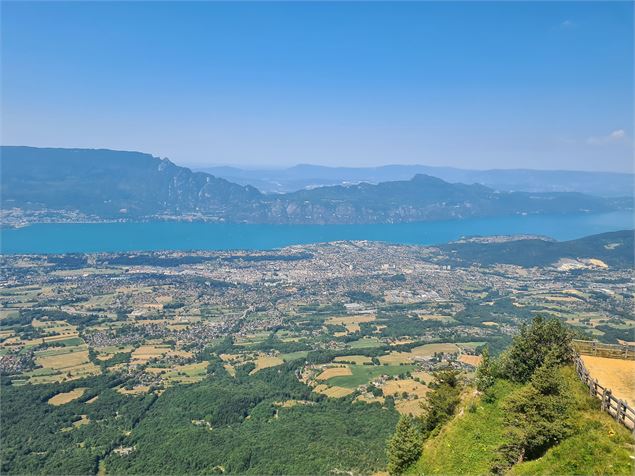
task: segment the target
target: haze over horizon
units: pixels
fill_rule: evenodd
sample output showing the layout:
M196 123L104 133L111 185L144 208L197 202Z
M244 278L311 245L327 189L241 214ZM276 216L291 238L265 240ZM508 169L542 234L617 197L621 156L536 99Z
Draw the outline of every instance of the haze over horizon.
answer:
M4 3L2 19L2 143L43 147L101 148L146 152L189 167L228 165L245 168L287 167L299 164L360 167L393 164L443 166L480 170L517 168L633 172L633 3L591 3L345 3L164 3Z

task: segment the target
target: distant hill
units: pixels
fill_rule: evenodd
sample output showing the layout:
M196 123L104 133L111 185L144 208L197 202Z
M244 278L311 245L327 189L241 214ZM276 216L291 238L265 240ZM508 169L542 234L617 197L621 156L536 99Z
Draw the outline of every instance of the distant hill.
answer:
M632 207L632 199L609 199L574 193L499 192L481 185L452 184L427 175L416 175L410 180L383 182L376 185L365 183L348 186L332 186L281 194L263 194L252 186L236 184L209 174L178 166L167 160L136 152L86 149L54 149L5 146L0 149L2 160L1 198L5 209L13 208L44 213L55 211L77 212L103 218L143 219L160 217L177 219L185 216L202 219L254 223L307 223L311 224L388 223L524 214L562 214L586 212L602 212Z
M635 264L634 248L635 244L634 239L635 234L633 230L625 230L588 236L575 240L559 242L536 238L487 243L479 241L466 241L450 243L439 247L448 255L449 262L455 265L467 265L478 264L486 266L497 264L510 264L528 267L537 266L547 266L555 263L561 259L599 259L610 267L625 268L632 268Z
M627 173L516 169L471 170L448 167L439 167L419 165L391 165L376 167L335 167L301 164L289 168L273 169L245 169L224 166L199 168L198 170L244 185L251 185L264 192L290 192L319 186L338 185L363 182L374 183L408 180L418 174L430 175L452 183L481 184L500 191L553 192L575 192L608 197L633 196L635 175Z

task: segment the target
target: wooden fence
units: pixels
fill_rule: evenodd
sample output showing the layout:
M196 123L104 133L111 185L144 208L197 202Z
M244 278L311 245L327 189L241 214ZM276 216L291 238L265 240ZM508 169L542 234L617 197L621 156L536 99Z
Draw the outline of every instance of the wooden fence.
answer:
M573 340L572 344L574 348L579 354L590 355L601 357L626 359L629 360L635 360L635 347L627 345L608 344L600 343L596 341L578 340Z
M576 371L580 379L589 389L591 396L601 399L601 409L607 412L617 421L621 423L631 430L635 432L635 410L624 401L613 396L611 390L599 384L597 379L592 378L585 366L578 352L574 353L574 363Z

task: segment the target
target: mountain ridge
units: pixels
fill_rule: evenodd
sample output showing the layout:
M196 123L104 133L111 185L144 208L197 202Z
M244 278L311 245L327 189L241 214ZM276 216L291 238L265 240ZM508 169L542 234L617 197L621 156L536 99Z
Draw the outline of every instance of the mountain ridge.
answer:
M243 185L252 185L266 193L281 193L322 186L362 182L377 183L384 181L406 180L417 174L425 174L440 178L451 183L478 183L502 191L550 192L576 192L609 197L628 196L633 195L635 176L631 173L609 172L598 171L511 169L495 169L477 170L440 166L412 165L394 164L370 167L337 167L308 164L298 164L287 168L255 169L224 166L191 167L195 170L206 172Z
M264 194L253 186L236 184L224 179L176 165L169 160L138 152L113 151L108 149L69 149L2 146L2 180L1 195L4 208L44 212L56 210L89 214L103 219L192 218L232 222L289 224L328 224L391 223L526 214L560 214L586 212L603 212L632 207L632 199L610 199L569 192L536 193L522 192L500 192L479 184L451 184L439 178L418 174L408 180L331 186L280 194Z

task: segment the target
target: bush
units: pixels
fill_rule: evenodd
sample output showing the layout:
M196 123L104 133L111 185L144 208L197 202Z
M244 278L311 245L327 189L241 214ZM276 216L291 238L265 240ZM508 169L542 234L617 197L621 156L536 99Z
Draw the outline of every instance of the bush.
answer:
M550 354L542 366L535 371L529 384L523 387L508 398L504 405L507 430L507 443L501 446L498 451L498 457L492 469L495 474L500 474L513 465L525 459L534 459L541 456L551 447L556 445L570 434L572 427L571 417L573 404L569 400L567 390L561 379L559 369Z

